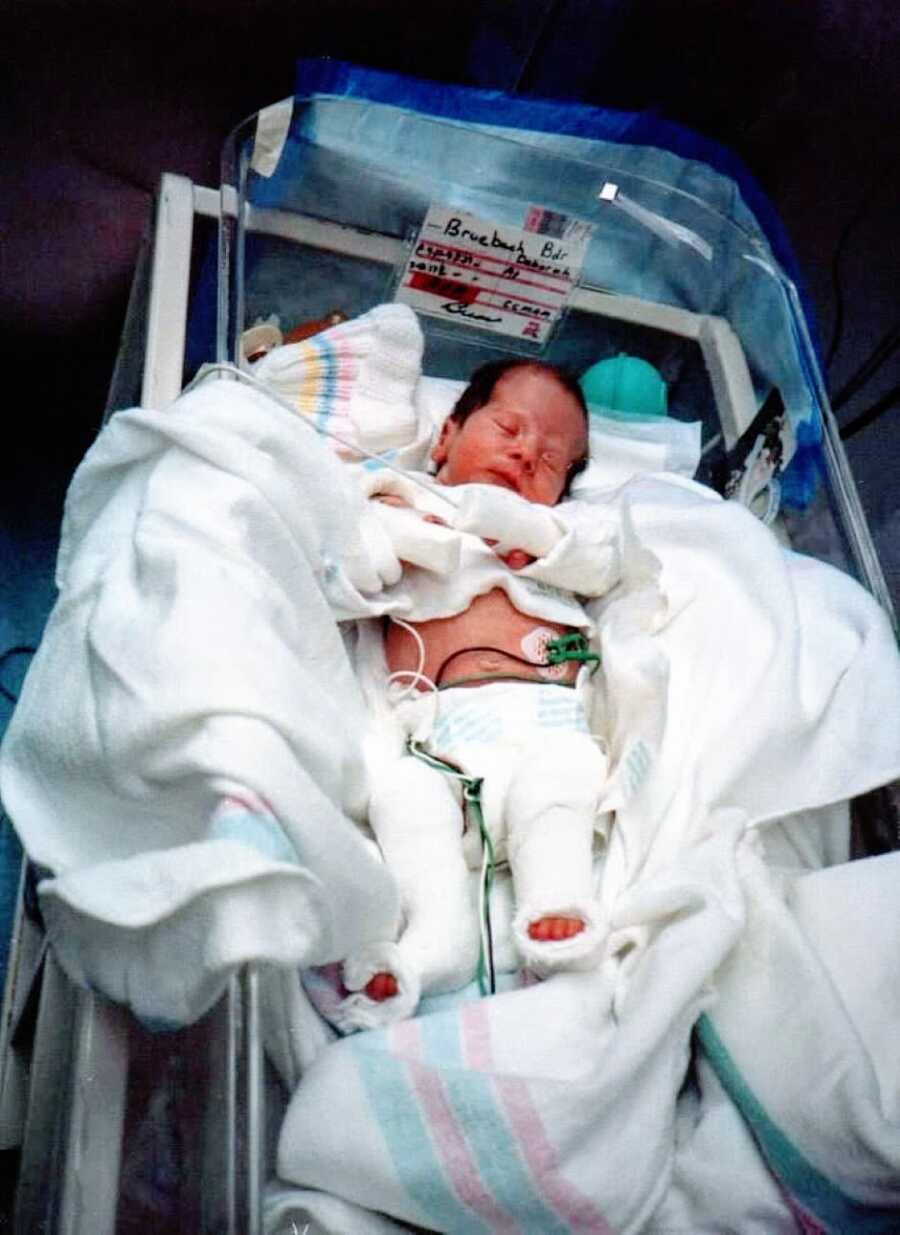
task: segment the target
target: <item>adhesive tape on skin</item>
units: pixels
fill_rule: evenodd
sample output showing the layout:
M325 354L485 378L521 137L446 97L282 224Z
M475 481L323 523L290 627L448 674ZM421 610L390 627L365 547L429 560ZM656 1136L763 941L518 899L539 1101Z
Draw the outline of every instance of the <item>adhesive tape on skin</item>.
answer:
M538 626L534 628L523 637L520 644L521 649L525 657L532 663L538 666L538 673L540 677L550 681L558 680L565 676L567 668L566 663L552 664L547 663L547 648L549 643L558 637L557 632L545 627Z

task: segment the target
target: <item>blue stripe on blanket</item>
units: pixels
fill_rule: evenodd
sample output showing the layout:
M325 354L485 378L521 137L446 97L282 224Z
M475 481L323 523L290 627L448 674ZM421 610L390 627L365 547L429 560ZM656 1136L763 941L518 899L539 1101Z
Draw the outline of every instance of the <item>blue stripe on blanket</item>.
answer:
M895 1235L900 1227L900 1210L870 1207L849 1197L813 1165L771 1119L747 1084L708 1016L703 1013L697 1024L697 1035L704 1052L724 1089L746 1122L770 1170L788 1193L832 1235Z
M479 1220L457 1196L434 1149L418 1098L411 1086L409 1073L403 1060L392 1055L386 1032L377 1029L347 1040L355 1056L360 1076L394 1164L398 1179L429 1223L437 1222L441 1230L489 1235L490 1228Z
M316 424L320 431L326 431L330 428L329 421L333 413L336 396L336 383L339 361L332 344L323 334L315 339L315 344L322 354L323 370L320 380L321 384L317 394L319 409L316 418Z
M233 840L241 842L272 860L296 865L300 862L297 853L277 819L271 815L258 813L238 807L224 808L220 806L210 824L210 836L214 839Z
M452 1107L478 1164L482 1180L501 1208L514 1217L524 1232L532 1232L536 1235L570 1235L571 1228L546 1206L534 1191L529 1170L520 1153L508 1121L499 1108L493 1084L486 1074L467 1068L463 1059L459 1017L451 1013L420 1018L425 1061L439 1069Z
M362 464L363 470L372 471L383 470L386 464L394 460L397 456L399 452L395 449L388 449L381 452L377 457L365 459Z

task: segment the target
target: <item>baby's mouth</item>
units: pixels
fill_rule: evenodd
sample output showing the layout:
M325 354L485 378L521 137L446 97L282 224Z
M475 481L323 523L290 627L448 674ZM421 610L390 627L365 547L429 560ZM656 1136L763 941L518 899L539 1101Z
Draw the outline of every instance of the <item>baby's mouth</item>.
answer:
M508 474L491 469L487 473L489 477L488 483L505 488L514 492L518 492L519 487L516 479Z

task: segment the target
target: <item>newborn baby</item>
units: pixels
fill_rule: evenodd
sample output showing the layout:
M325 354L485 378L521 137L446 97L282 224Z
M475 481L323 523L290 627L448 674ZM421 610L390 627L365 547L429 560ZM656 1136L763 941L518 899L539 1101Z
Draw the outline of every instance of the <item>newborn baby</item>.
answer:
M552 512L587 459L587 411L578 385L564 373L547 364L516 360L486 365L476 373L441 430L432 454L438 485L461 487L454 531L437 530L460 541L459 567L445 574L403 561L401 577L384 587L383 654L391 681L406 683L393 712L409 744L399 757L371 760L370 822L383 854L399 883L405 921L399 940L367 947L343 963L348 1029L409 1015L421 993L453 989L471 980L478 959L479 928L465 852L460 782L452 770L481 779L484 817L496 859L510 861L516 904L513 935L525 964L537 973L594 963L598 941L592 910L592 855L597 808L606 773L606 757L588 730L589 673L584 663L548 655L562 639L591 629L578 597L603 595L618 579L613 529L576 502ZM441 524L435 503L393 474L368 473L369 497L392 508L387 525L413 520ZM481 849L476 835L467 848Z

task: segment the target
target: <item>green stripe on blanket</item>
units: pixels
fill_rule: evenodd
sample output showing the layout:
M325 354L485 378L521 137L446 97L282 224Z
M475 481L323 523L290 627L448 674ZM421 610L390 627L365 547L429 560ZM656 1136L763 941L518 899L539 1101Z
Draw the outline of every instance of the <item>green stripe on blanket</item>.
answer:
M787 1194L792 1206L801 1210L800 1218L812 1217L826 1235L895 1235L900 1227L900 1210L871 1207L849 1197L813 1165L772 1120L748 1085L708 1016L702 1014L695 1029L704 1053L723 1087L748 1126L767 1165ZM816 1230L811 1223L805 1229Z

